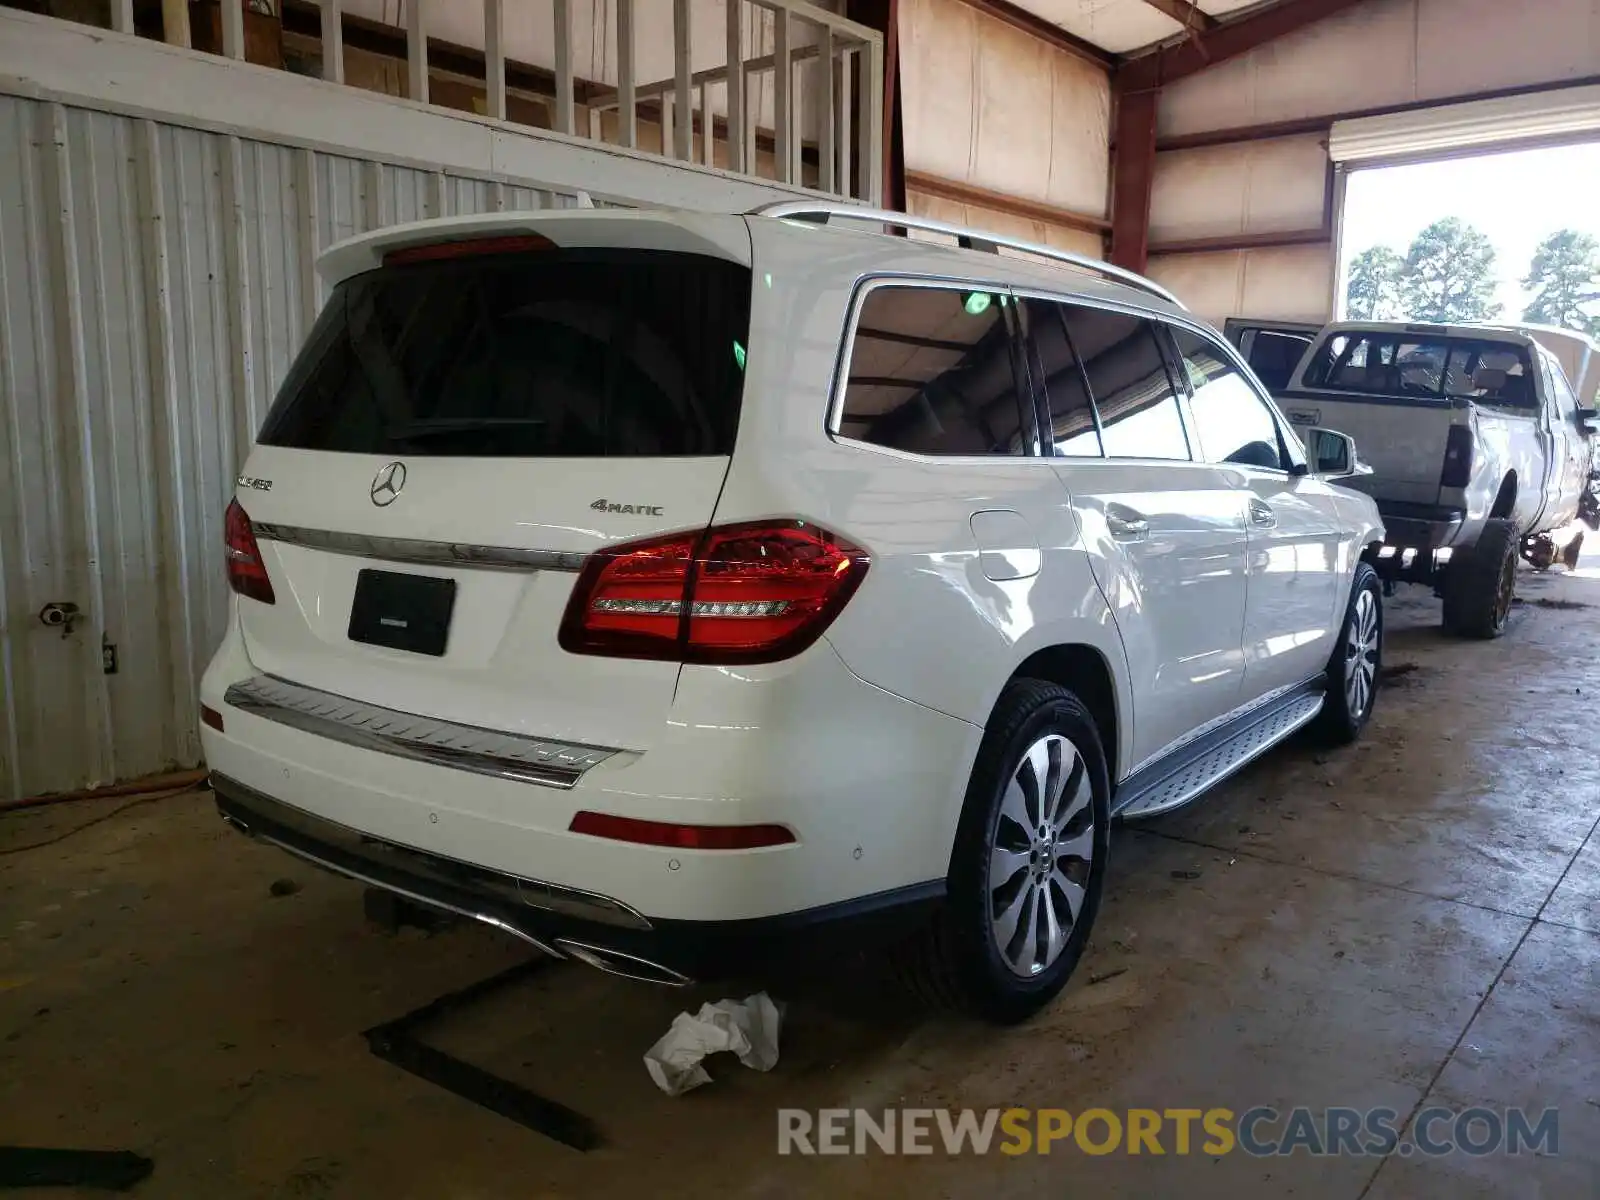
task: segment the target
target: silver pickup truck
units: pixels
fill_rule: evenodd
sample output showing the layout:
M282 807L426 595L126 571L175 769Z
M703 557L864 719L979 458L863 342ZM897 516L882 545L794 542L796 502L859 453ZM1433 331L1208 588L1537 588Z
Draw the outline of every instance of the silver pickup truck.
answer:
M1584 535L1579 518L1600 529L1595 487L1596 412L1592 388L1600 381L1600 347L1581 335L1529 327L1348 322L1321 327L1234 321L1227 330L1303 436L1320 427L1351 435L1371 470L1346 484L1374 496L1388 532L1374 565L1386 583L1407 582L1431 584L1444 601L1444 625L1465 636L1494 637L1504 630L1513 597L1518 554L1542 569L1559 560L1575 566ZM1569 374L1587 391L1582 403Z

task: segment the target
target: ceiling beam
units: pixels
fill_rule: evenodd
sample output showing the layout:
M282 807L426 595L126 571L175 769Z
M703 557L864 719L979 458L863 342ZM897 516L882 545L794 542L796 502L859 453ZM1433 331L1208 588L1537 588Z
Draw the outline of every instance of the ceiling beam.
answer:
M1154 91L1355 6L1363 0L1284 0L1277 4L1237 20L1218 24L1212 31L1125 62L1114 71L1113 81L1120 94Z
M1196 31L1202 33L1209 32L1220 24L1217 19L1201 9L1195 0L1143 0L1144 3L1170 17L1184 26L1186 32Z
M1006 0L961 0L967 5L1078 58L1096 65L1109 72L1114 69L1118 61L1114 55L1086 41Z

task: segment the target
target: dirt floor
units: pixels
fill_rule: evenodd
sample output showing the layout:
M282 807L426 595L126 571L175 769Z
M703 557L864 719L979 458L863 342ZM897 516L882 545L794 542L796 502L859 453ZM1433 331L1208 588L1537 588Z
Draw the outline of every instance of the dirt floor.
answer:
M482 928L386 935L363 922L360 890L226 830L203 793L117 811L119 801L62 805L0 817L0 1143L135 1149L156 1163L139 1196L478 1198L562 1196L1047 1196L1600 1197L1600 761L1594 756L1600 570L1524 578L1513 631L1493 644L1448 640L1437 630L1437 601L1408 588L1389 601L1388 684L1365 742L1334 754L1291 742L1179 815L1115 832L1108 895L1086 959L1065 995L1030 1024L1007 1031L919 1015L864 961L806 973L772 988L787 1005L780 1064L766 1075L713 1059L713 1084L677 1100L655 1091L640 1058L680 1009L741 991L739 985L672 993L559 963L429 1031L432 1042L593 1116L607 1142L580 1155L404 1073L369 1054L360 1031L524 959L522 946ZM1068 1139L1047 1155L779 1157L778 1108L1254 1108L1392 1107L1404 1121L1425 1106L1559 1109L1559 1152L1527 1155L1248 1156L1085 1154ZM102 815L108 818L48 846L27 848Z

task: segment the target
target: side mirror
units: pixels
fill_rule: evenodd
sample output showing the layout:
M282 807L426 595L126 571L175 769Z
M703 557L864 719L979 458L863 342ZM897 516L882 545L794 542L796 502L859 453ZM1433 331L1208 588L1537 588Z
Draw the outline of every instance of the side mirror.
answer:
M1359 474L1370 474L1372 469L1359 461L1353 437L1328 429L1317 428L1308 431L1307 445L1310 473L1323 478L1344 478Z
M1577 424L1580 430L1586 434L1593 434L1600 433L1600 429L1595 422L1600 419L1600 409L1580 407L1576 409L1575 415Z

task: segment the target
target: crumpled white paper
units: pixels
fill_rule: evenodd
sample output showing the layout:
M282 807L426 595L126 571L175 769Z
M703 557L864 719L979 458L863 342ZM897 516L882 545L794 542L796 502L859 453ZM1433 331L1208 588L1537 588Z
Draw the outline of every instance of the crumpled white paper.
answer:
M696 1014L680 1013L664 1036L644 1054L645 1065L656 1085L673 1097L711 1081L711 1077L700 1064L707 1055L725 1051L733 1052L745 1066L764 1072L777 1064L781 1013L765 991L740 1000L726 1000L704 1003Z

